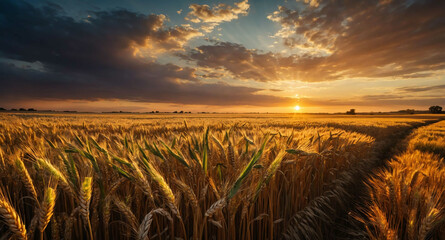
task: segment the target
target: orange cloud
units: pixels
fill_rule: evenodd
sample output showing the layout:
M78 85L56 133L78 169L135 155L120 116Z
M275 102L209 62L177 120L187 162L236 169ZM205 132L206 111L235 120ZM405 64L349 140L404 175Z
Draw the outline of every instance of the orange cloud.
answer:
M250 7L248 0L244 0L244 1L236 3L234 7L222 3L211 7L205 4L203 5L193 4L189 7L191 10L185 19L195 23L205 22L206 23L218 23L231 21L238 18L239 15L247 15L248 11Z

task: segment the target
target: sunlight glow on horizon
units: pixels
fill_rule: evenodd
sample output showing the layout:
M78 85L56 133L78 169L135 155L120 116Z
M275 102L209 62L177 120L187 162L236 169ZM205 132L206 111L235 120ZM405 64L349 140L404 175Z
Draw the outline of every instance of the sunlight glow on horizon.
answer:
M311 0L277 1L242 0L224 1L157 1L132 0L130 5L127 1L89 0L92 5L71 0L55 1L58 7L45 0L0 0L0 16L0 29L14 29L3 33L0 46L0 67L2 87L0 91L0 109L24 109L89 112L157 112L288 113L298 115L302 113L345 113L352 108L359 112L395 112L408 109L427 111L430 106L445 106L445 54L445 42L437 35L445 31L445 8L440 1L409 0L409 4L390 0L368 1L362 5L332 1ZM421 7L422 11L411 15L413 7ZM364 14L356 14L358 9L362 9ZM392 29L402 29L396 35Z

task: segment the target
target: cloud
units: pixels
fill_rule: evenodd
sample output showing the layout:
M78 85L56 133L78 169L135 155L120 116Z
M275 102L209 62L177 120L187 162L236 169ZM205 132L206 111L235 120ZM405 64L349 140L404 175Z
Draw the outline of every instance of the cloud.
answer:
M239 15L247 15L248 11L250 7L248 0L245 0L234 4L236 6L232 6L225 4L221 3L212 7L208 5L191 4L189 7L191 10L187 15L185 19L195 23L201 23L199 22L210 23L215 23L228 22L233 20L238 19Z
M406 98L402 98L398 95L390 96L392 95L367 95L353 98L335 98L331 99L315 98L301 98L300 101L303 106L310 107L323 107L344 106L346 110L351 107L380 107L384 110L388 110L388 106L389 107L394 110L398 108L409 107L414 107L426 110L427 106L436 105L441 105L445 103L445 97L422 97Z
M198 66L216 69L224 69L233 75L233 77L239 80L253 80L263 82L297 80L311 82L327 81L327 74L330 80L336 79L338 73L331 69L324 71L318 67L324 65L324 57L303 56L296 55L284 56L281 54L269 52L264 52L252 49L248 49L242 45L228 42L216 42L212 45L202 45L190 50L185 53L176 54L184 59L194 63Z
M190 69L183 69L173 65L162 65L153 63L141 65L146 71L115 71L107 74L93 75L82 73L70 73L42 72L30 69L19 69L7 64L0 64L0 74L5 77L0 80L2 87L0 91L0 99L9 100L27 99L56 100L87 100L94 101L104 99L120 99L138 102L156 102L209 105L241 105L264 106L276 106L290 103L292 99L257 94L261 89L231 86L223 83L206 84L199 82L178 83L177 80L194 80L194 71Z
M284 44L293 50L294 54L286 55L249 49L241 45L227 42L217 42L212 45L202 45L181 56L185 59L195 61L198 66L225 69L239 80L252 80L264 82L287 80L296 80L306 82L319 82L355 78L393 78L406 79L431 77L445 69L445 1L415 1L410 4L403 1L350 1L342 4L336 1L319 1L315 4L308 1L309 7L293 9L282 7L267 17L283 26L275 37L282 38Z
M304 0L305 3L310 5L312 7L318 7L319 5L319 1L317 0Z
M280 24L282 28L275 36L281 38L285 46L300 52L298 62L305 67L302 81L324 81L357 77L377 78L394 77L408 78L417 77L423 77L445 68L445 1L425 0L404 1L400 0L388 1L350 1L342 2L326 0L306 1L311 7L290 9L282 6L267 18Z
M62 11L52 5L39 9L25 2L19 1L15 3L8 1L2 1L0 13L2 17L0 29L4 34L0 41L0 46L3 56L31 62L36 60L34 56L41 58L43 57L46 62L59 63L66 61L77 61L72 64L82 64L84 58L88 59L95 58L98 62L105 63L122 57L130 51L133 52L139 48L171 50L180 50L189 39L202 35L199 31L190 27L180 26L167 28L164 24L167 16L161 15L145 15L123 10L117 10L108 12L102 11L91 12L88 18L83 21L76 21L69 17L61 15Z
M232 86L222 83L205 83L197 76L195 68L178 66L174 64L162 64L150 59L140 57L138 51L152 52L159 48L169 51L180 50L187 41L199 32L187 26L166 27L164 23L167 18L163 15L145 15L123 10L92 12L89 18L81 21L65 16L58 5L47 5L41 9L23 1L0 1L0 31L2 35L0 42L0 101L16 101L25 99L36 100L83 100L120 99L141 102L156 102L190 104L223 105L247 105L264 106L281 105L290 101L286 98L258 94L262 89L246 87Z
M269 52L267 53L263 53L256 50L247 49L243 45L227 42L217 42L212 45L203 45L191 50L185 54L178 54L182 58L196 63L198 66L216 69L224 69L230 73L236 78L242 80L254 80L263 82L280 80L295 79L297 71L293 68L298 66L294 62L294 57L284 57L280 55Z
M206 23L208 24L204 24L200 26L200 29L205 32L208 33L212 32L215 28L216 27L217 27L219 23Z
M404 92L408 92L415 93L420 92L437 91L441 91L445 89L445 85L435 85L433 86L422 86L404 87L398 88L397 91Z

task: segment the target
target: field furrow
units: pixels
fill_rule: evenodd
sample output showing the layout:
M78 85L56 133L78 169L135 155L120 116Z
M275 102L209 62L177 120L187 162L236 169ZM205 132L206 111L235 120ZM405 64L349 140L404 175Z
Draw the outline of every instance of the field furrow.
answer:
M351 214L362 223L362 234L368 239L444 239L445 233L445 171L444 167L445 147L445 136L444 132L445 120L415 129L399 146L399 149L390 157L386 166L375 171L366 182L367 191L360 206Z

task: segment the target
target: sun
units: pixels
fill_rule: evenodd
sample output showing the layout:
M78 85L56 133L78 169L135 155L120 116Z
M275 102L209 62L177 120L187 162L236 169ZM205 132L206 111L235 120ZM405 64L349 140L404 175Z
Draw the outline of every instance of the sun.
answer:
M299 111L300 110L300 106L298 105L297 104L294 108L294 110Z

